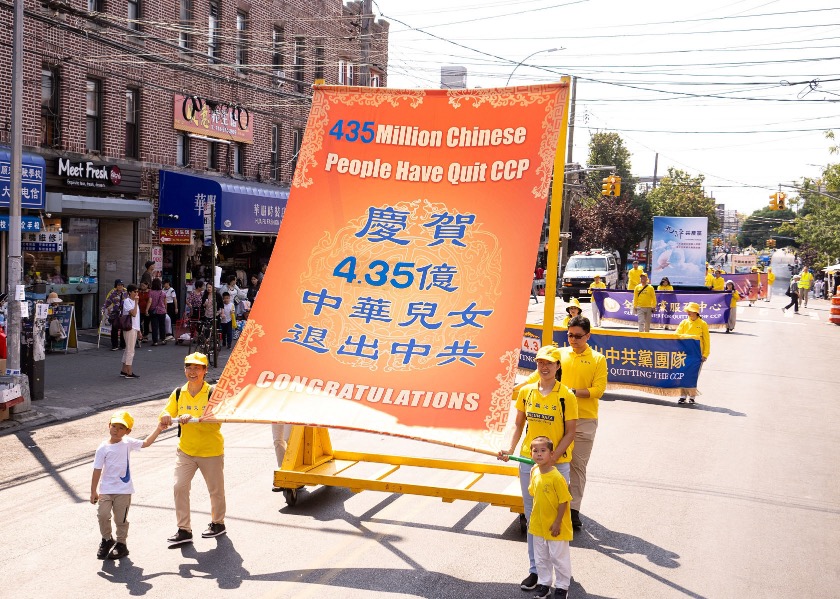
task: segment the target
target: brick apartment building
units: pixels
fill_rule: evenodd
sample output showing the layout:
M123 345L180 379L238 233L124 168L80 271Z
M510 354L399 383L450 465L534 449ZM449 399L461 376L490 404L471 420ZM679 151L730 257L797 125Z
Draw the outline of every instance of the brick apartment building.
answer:
M40 293L55 291L66 301L74 302L80 328L96 327L102 302L116 278L137 282L146 260L154 259L182 298L195 276L209 276L209 252L201 244L201 205L206 197L215 195L220 262L226 273L252 274L268 259L285 205L309 109L312 83L385 86L387 82L388 23L365 15L369 0L344 3L339 0L158 0L27 0L25 4L23 133L24 155L24 277ZM0 0L0 76L11 81L13 8L10 0ZM8 213L9 146L0 147L0 255L9 255L2 217ZM10 135L10 85L0 88L0 144L8 144ZM5 281L4 260L0 272Z

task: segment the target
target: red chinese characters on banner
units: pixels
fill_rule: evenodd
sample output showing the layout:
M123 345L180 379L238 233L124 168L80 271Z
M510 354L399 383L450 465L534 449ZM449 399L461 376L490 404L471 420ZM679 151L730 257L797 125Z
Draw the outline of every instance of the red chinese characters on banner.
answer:
M486 448L497 447L507 421L529 291L568 88L566 83L518 88L466 90L398 90L343 87L317 87L289 201L273 255L251 315L220 380L206 415L224 421L278 421L370 431Z

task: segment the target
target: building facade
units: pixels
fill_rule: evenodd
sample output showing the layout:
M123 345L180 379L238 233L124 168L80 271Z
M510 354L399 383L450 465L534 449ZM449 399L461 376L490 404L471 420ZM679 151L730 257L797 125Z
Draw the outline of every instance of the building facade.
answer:
M227 274L256 272L268 259L282 214L308 115L314 83L385 86L387 82L388 23L365 14L369 1L297 0L252 3L245 0L55 0L28 0L25 5L23 62L24 96L22 113L25 175L43 179L29 193L40 200L24 204L25 229L23 240L25 282L43 292L55 291L66 301L74 302L80 328L96 327L104 298L117 278L137 282L147 260L183 294L196 276L208 276L209 248L204 250L197 220L209 195L216 201L219 260ZM0 55L0 75L10 81L13 16L11 2L0 4L0 41L8 50ZM0 186L2 190L3 146L10 140L10 85L0 91ZM7 236L0 228L0 250L7 256ZM0 220L8 211L8 198L0 198Z

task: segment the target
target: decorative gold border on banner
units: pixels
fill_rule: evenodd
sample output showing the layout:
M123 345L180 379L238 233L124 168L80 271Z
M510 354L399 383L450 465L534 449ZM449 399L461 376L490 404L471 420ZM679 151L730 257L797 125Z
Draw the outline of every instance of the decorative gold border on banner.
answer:
M331 86L315 89L304 141L301 146L297 166L292 183L293 187L309 187L313 182L313 178L306 173L317 165L315 156L322 148L329 121L329 111L332 104L369 106L376 107L386 103L396 107L406 101L413 109L421 105L426 95L425 90L403 90L382 88Z
M488 414L485 418L486 430L484 437L487 442L488 446L499 446L508 421L513 391L516 384L516 379L520 351L518 348L504 353L499 359L503 366L503 371L495 377L500 386L492 394Z
M238 340L236 348L231 354L224 371L226 376L221 380L225 381L217 386L208 404L208 409L234 397L237 389L241 389L244 380L250 368L249 357L257 353L258 349L255 345L256 339L265 336L265 329L253 319L248 319ZM216 413L215 417L223 417L222 413Z

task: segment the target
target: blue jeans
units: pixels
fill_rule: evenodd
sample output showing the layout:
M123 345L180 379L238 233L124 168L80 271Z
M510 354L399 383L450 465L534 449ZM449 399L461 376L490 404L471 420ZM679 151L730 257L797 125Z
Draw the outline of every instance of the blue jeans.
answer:
M533 506L533 499L528 490L530 482L531 464L519 463L519 470L520 484L523 498L524 512L525 517L529 522ZM533 538L529 531L527 534L527 539L529 562L529 573L537 573L534 555ZM561 474L569 485L570 479L570 464L567 462L556 464L556 468Z

